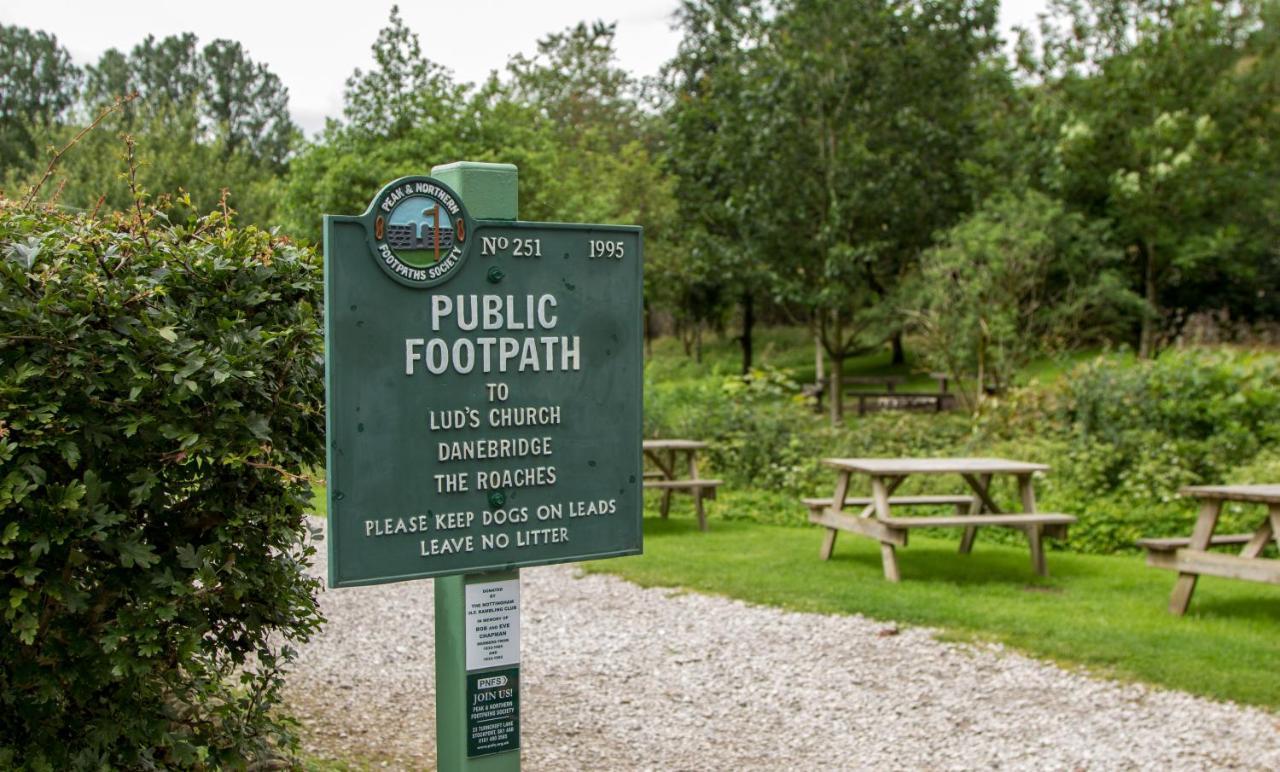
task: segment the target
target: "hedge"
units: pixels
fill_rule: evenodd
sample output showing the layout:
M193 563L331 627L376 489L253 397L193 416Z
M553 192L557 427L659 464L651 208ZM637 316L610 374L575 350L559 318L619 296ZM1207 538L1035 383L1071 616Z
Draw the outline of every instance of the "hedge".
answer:
M291 721L278 710L283 673L295 645L318 630L317 582L304 572L310 554L305 519L310 494L305 472L322 461L324 431L319 262L314 253L255 229L237 229L225 212L176 224L145 208L108 219L19 205L0 198L0 638L0 768L232 768L287 758L296 747Z

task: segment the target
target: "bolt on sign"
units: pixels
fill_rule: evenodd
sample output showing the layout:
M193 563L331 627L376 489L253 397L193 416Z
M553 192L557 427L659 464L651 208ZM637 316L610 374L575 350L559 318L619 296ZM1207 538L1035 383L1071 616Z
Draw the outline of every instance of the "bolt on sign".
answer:
M328 447L327 479L330 587L344 587L634 554L641 551L641 228L628 226L544 223L472 218L463 197L437 178L412 175L387 184L361 216L325 216L325 308Z

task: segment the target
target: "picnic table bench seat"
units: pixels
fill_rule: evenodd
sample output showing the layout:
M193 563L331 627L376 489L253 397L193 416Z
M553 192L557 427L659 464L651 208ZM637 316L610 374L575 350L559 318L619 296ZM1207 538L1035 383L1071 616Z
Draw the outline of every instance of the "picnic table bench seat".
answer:
M1191 539L1187 537L1171 537L1169 538L1145 538L1137 540L1136 544L1150 551L1167 552L1190 546ZM1208 546L1227 546L1248 544L1253 534L1222 534L1212 536Z
M1039 528L1046 537L1068 539L1068 527L1078 521L1074 515L1041 512L1006 514L990 513L916 517L856 517L856 513L847 511L838 513L827 511L833 499L807 498L802 500L810 509L810 523L843 528L890 541L900 546L907 546L906 531L915 528L958 528L972 529L979 526L1008 528L1025 531L1031 528ZM954 496L890 497L890 506L908 506L956 504L958 511L972 503L974 497ZM870 506L872 499L846 499L846 504ZM971 545L971 538L966 541Z
M716 487L724 484L722 480L716 479L696 479L662 480L655 479L643 481L643 487L651 489L686 491L697 489L703 490L702 497L706 499L716 499Z
M910 506L927 506L931 505L960 507L972 505L976 499L972 496L965 494L933 495L895 496L889 499L891 505ZM834 500L830 497L822 498L811 498L802 498L802 502L812 510L822 510L832 506ZM844 501L846 506L867 506L873 504L873 499L869 497L846 497Z
M1067 526L1076 522L1076 516L1057 513L1036 513L999 514L980 514L972 515L917 517L896 517L882 518L881 522L894 527L906 528L937 527L1000 526L1019 528L1036 525L1055 526Z

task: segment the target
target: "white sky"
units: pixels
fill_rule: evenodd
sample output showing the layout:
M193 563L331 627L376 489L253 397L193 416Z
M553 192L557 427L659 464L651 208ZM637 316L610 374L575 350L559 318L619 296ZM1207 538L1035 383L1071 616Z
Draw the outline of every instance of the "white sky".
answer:
M309 135L323 126L323 117L340 115L344 82L356 67L367 69L371 62L370 48L379 29L386 24L393 0L287 2L228 0L206 5L170 0L115 2L79 0L4 0L0 5L0 23L42 30L55 35L79 65L93 63L109 47L127 51L150 33L159 37L191 30L203 44L220 37L241 41L254 61L265 62L289 90L293 118ZM504 67L509 55L534 52L538 38L584 20L601 19L618 22L616 43L620 65L638 75L651 75L674 54L680 36L669 28L678 0L451 0L400 0L401 13L408 26L419 34L428 57L450 68L460 80L475 82ZM1014 24L1032 25L1045 0L1004 0L1001 25L1006 31Z

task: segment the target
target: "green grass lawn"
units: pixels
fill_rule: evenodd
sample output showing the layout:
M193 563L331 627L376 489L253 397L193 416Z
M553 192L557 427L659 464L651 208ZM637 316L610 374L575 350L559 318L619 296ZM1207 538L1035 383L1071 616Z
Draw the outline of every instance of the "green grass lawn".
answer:
M941 628L948 639L1002 642L1027 653L1116 678L1139 680L1211 697L1276 708L1280 702L1280 586L1202 577L1187 617L1177 618L1165 611L1175 574L1146 567L1140 557L1083 555L1052 551L1048 557L1051 578L1039 578L1031 571L1028 550L978 541L971 556L957 554L958 539L911 536L911 546L898 550L902 582L894 585L883 580L877 543L842 532L831 562L817 559L822 529L775 526L714 518L707 533L698 533L694 519L678 516L674 503L672 520L645 517L645 555L584 564L588 571L613 573L645 586L681 587L799 611L849 614Z

